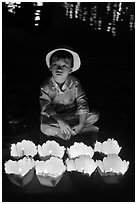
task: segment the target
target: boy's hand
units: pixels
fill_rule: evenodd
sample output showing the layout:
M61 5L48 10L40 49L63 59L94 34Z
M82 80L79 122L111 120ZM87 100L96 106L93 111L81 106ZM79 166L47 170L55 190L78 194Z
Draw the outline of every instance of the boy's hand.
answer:
M83 124L79 124L75 126L71 129L76 133L74 134L77 134L82 130L83 126Z
M63 138L67 140L70 139L71 135L71 130L70 126L63 121L62 120L58 120L59 125L61 132L64 136L66 138Z

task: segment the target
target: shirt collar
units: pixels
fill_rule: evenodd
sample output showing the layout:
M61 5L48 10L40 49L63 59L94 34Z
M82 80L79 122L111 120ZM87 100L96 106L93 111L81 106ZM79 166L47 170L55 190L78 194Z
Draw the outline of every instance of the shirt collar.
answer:
M62 87L62 91L60 88L56 81L55 81L53 77L52 76L51 80L56 89L60 92L62 92L63 89L63 91L67 89L68 80L67 78Z

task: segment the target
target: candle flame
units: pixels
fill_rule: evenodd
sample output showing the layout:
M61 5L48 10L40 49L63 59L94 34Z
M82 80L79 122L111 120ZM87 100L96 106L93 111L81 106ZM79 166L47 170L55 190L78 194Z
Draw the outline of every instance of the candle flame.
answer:
M49 150L49 154L52 154L52 150Z
M24 156L24 148L20 149L22 150L22 156Z
M22 170L23 169L19 168L19 174L21 175Z
M44 174L47 174L48 172L45 168L44 170Z

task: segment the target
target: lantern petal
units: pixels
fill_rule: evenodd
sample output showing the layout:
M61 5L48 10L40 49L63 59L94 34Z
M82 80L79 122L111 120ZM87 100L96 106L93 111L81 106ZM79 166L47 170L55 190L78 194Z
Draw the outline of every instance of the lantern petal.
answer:
M55 157L51 157L49 160L45 161L35 161L36 174L39 175L49 175L53 177L59 176L60 175L65 172L66 168L63 162L63 160Z
M22 142L17 142L17 144L12 144L11 149L11 153L10 151L11 156L18 157L24 156L24 155L28 156L32 156L32 157L36 155L37 153L37 149L35 145L32 141L26 140L22 140Z
M80 143L76 142L71 146L69 147L71 148L67 148L67 151L69 158L74 158L78 157L82 155L87 155L88 157L88 155L92 158L94 154L94 151L92 147L90 146L88 146L81 142Z
M67 157L66 163L67 167L67 171L76 171L75 162L73 159L68 159Z
M126 172L129 164L129 162L123 161L122 160L117 154L111 154L109 155L103 159L103 163L105 171L106 172L123 173L121 174L125 173L125 170Z
M17 174L18 173L17 162L16 161L8 160L5 164L5 172L8 174L12 174L13 173Z
M97 152L101 152L101 149L102 143L97 141L96 142L94 147L94 151Z
M43 149L45 149L41 147L43 146L39 145L37 146L38 150L38 154L39 152L40 156L44 156L44 154Z
M63 157L65 151L65 147L64 146L60 146L57 142L53 141L49 141L49 140L41 146L41 149L39 145L38 152L41 158L42 157L50 155L55 156L61 158Z
M104 167L103 162L100 160L96 160L96 163L98 167L99 167L102 172L106 171L104 169Z
M121 149L121 147L119 147L119 145L117 141L113 139L108 138L107 141L102 142L104 143L98 143L98 141L95 145L94 151L102 152L103 153L107 155L110 154L119 154L119 153Z
M14 144L12 144L10 150L10 155L13 156L17 156L18 155L16 145Z
M124 174L125 174L128 169L129 165L129 161L126 162L125 159L122 163L121 168L121 173Z
M18 161L14 161L10 160L5 163L5 172L8 174L18 174L16 175L21 174L19 175L24 176L28 171L34 167L34 161L27 158L24 158Z
M87 174L90 176L95 170L97 166L93 159L90 158L90 156L87 156L83 155L79 157L74 160L75 161L75 165L76 171Z

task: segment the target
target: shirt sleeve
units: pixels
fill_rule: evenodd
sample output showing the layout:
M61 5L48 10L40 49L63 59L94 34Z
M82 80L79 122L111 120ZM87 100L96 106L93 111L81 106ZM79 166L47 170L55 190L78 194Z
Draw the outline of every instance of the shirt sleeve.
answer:
M77 107L78 105L77 110L77 115L84 114L82 113L87 113L89 112L89 108L88 106L86 94L84 90L82 88L80 84L80 82L76 81L75 83L76 95Z
M56 112L55 112L53 107L51 98L50 97L50 90L48 86L43 86L45 87L41 87L40 90L40 100L41 114L43 115L47 115L45 116L50 117L52 115L56 114Z

